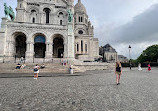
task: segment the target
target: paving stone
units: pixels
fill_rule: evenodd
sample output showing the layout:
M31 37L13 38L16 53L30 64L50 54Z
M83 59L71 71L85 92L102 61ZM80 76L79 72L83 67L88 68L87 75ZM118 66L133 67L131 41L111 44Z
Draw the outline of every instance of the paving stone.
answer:
M157 88L158 80L158 68L153 68L151 73L148 72L147 69L143 69L143 71L138 71L136 68L131 71L128 69L124 69L123 74L121 77L121 85L117 86L115 82L115 76L114 72L105 70L103 71L90 71L73 75L65 74L40 74L39 80L34 80L32 76L26 76L26 74L21 74L20 78L18 74L0 74L0 111L60 111L158 111L158 86Z

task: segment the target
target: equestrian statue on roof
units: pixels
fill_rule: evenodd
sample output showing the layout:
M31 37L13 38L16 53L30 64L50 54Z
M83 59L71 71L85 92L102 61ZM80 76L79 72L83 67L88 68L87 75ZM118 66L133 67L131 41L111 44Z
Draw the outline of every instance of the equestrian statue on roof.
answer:
M15 19L15 15L13 10L11 6L8 7L6 3L4 3L4 9L5 15L8 19L8 15L10 17L13 22Z

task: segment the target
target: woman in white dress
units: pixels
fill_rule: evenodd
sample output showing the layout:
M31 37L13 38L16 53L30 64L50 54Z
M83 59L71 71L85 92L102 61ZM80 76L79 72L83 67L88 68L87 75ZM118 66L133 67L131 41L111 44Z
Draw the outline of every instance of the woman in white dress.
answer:
M37 80L39 72L39 68L40 68L37 63L36 66L34 68L34 79L36 79Z
M75 73L73 71L73 65L70 65L70 74L71 74Z
M141 64L140 62L138 65L138 70L141 71L142 71Z

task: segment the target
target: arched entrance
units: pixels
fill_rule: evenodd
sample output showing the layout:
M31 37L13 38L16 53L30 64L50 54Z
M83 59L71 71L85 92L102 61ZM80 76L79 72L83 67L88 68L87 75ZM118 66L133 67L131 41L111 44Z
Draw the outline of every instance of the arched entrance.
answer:
M15 41L16 55L16 57L21 58L21 57L25 58L26 46L26 38L25 34L20 34L16 36Z
M45 58L46 44L45 45L46 39L45 41L45 36L41 34L42 35L39 35L35 36L34 41L35 44L34 45L35 58Z
M53 41L53 57L56 58L63 58L64 54L63 56L64 52L64 43L63 45L64 40L60 37L55 37Z

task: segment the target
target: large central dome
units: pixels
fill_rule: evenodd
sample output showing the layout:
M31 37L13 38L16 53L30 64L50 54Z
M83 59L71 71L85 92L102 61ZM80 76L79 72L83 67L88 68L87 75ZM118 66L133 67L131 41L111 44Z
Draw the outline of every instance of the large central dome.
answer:
M84 13L86 14L87 13L86 10L85 6L81 3L81 0L78 0L78 2L75 6L74 8L75 12Z

